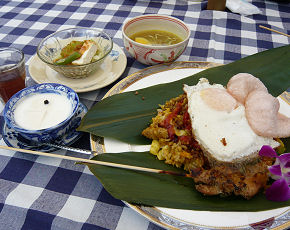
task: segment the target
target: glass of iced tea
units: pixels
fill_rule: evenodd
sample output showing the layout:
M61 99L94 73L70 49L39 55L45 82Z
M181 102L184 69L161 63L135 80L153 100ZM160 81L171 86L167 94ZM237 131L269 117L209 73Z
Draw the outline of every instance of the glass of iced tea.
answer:
M0 48L0 95L3 101L6 103L13 94L14 94L25 87L25 63L24 56L23 52L15 48Z

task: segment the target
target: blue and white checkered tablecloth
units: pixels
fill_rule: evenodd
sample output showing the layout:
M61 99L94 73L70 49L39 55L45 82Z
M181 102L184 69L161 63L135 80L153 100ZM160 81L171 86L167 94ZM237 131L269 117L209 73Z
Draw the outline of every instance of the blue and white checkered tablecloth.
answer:
M191 30L191 35L187 49L178 60L183 61L208 61L220 63L229 63L249 55L269 49L285 45L290 43L290 38L261 29L258 25L264 25L282 32L290 34L290 4L286 2L257 0L250 1L261 10L262 14L245 17L227 10L223 12L206 10L207 1L163 0L148 1L142 0L39 0L0 0L0 47L15 47L23 50L27 61L36 53L37 44L46 36L58 30L70 27L79 26L100 28L109 34L117 45L123 47L121 31L122 23L127 19L138 15L154 13L169 15L176 17L187 23ZM60 229L65 230L117 229L121 230L128 229L144 230L149 229L162 229L126 206L122 201L114 199L102 186L100 182L83 165L76 165L71 161L34 156L10 151L0 150L0 229L7 230L23 229L32 230ZM82 102L89 108L97 101L112 87L114 83L102 89L79 95ZM126 53L128 62L125 71L119 80L147 66L137 62ZM89 149L89 137L86 133L74 146ZM74 153L58 150L59 154L85 157ZM34 84L27 70L28 84ZM0 145L6 145L1 138ZM3 117L0 117L1 125L3 125Z

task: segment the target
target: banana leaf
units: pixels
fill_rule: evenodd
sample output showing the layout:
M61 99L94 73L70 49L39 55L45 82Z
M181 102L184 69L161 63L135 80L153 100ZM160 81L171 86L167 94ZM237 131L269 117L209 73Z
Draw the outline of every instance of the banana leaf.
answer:
M287 89L290 85L290 45L259 53L242 59L229 64L205 70L194 75L172 83L162 84L138 90L140 96L134 95L134 91L111 96L102 100L89 110L83 119L78 130L88 132L94 135L105 137L111 137L132 144L148 144L150 141L141 136L141 131L148 126L158 107L166 101L181 94L183 84L193 85L197 83L200 77L205 77L212 83L219 83L225 85L233 75L242 72L250 73L261 79L273 96L277 96ZM267 200L262 192L248 201L239 197L229 197L223 198L217 197L206 197L196 191L192 179L168 175L164 175L145 173L88 164L89 168L96 177L100 180L107 191L111 193L114 197L131 203L142 204L150 206L159 206L175 208L199 210L224 211L258 211L271 209L288 206L290 201L284 202L272 202ZM147 152L143 153L139 153L129 152L130 153L102 154L93 158L93 159L140 166L174 171L179 170L162 162L157 160ZM290 137L283 140L288 152L290 151ZM141 95L146 100L140 100Z
M198 80L203 77L208 79L212 83L219 83L225 86L229 79L235 74L242 72L250 73L259 78L265 85L273 96L278 96L290 86L290 45L272 49L249 56L229 64L216 67L205 70L194 75L172 83L162 84L138 90L140 96L134 95L134 92L128 92L112 96L104 99L91 108L82 120L81 124L78 130L88 132L98 136L107 137L111 137L132 144L148 144L149 140L141 136L142 130L147 127L152 117L156 115L156 110L160 104L164 104L166 101L183 93L182 89L184 84L193 85L197 84ZM140 100L141 95L146 99Z
M186 177L142 172L96 165L87 164L92 173L99 179L107 191L116 198L134 204L150 206L154 206L183 209L206 211L260 211L289 206L290 200L286 202L274 202L267 200L262 192L258 194L250 200L235 196L224 197L216 196L205 196L195 190L193 179ZM91 159L97 160L145 167L172 171L177 172L185 172L181 169L178 169L170 165L165 164L161 161L157 160L153 155L146 152L128 152L126 153L100 154Z

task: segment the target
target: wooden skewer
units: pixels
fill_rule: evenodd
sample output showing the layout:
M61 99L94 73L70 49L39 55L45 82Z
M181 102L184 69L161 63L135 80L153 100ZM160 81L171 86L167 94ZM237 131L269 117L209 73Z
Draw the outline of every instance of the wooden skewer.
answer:
M109 162L99 161L82 158L75 157L62 155L49 153L24 149L23 149L0 145L0 149L4 149L8 150L17 151L30 154L35 155L50 157L68 160L78 162L83 162L87 163L100 165L118 168L121 168L131 170L147 172L154 173L167 174L179 176L190 177L192 176L189 174L173 172L174 171L168 171L157 169L148 168L128 165L115 163Z
M290 37L290 35L287 34L282 32L276 31L278 30L271 29L267 27L260 25L259 26L259 27L273 32L280 34L285 36Z

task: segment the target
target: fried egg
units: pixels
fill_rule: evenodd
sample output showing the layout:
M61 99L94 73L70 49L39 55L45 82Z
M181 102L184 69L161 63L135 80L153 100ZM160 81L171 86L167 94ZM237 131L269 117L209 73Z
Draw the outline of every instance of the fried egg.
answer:
M231 162L242 159L258 152L263 145L269 145L273 148L280 146L273 138L263 137L256 134L249 125L245 113L245 107L234 99L221 84L209 84L208 79L202 78L197 85L193 86L184 85L184 90L187 95L188 101L188 111L191 120L193 135L203 150L207 151L211 156L220 161Z

